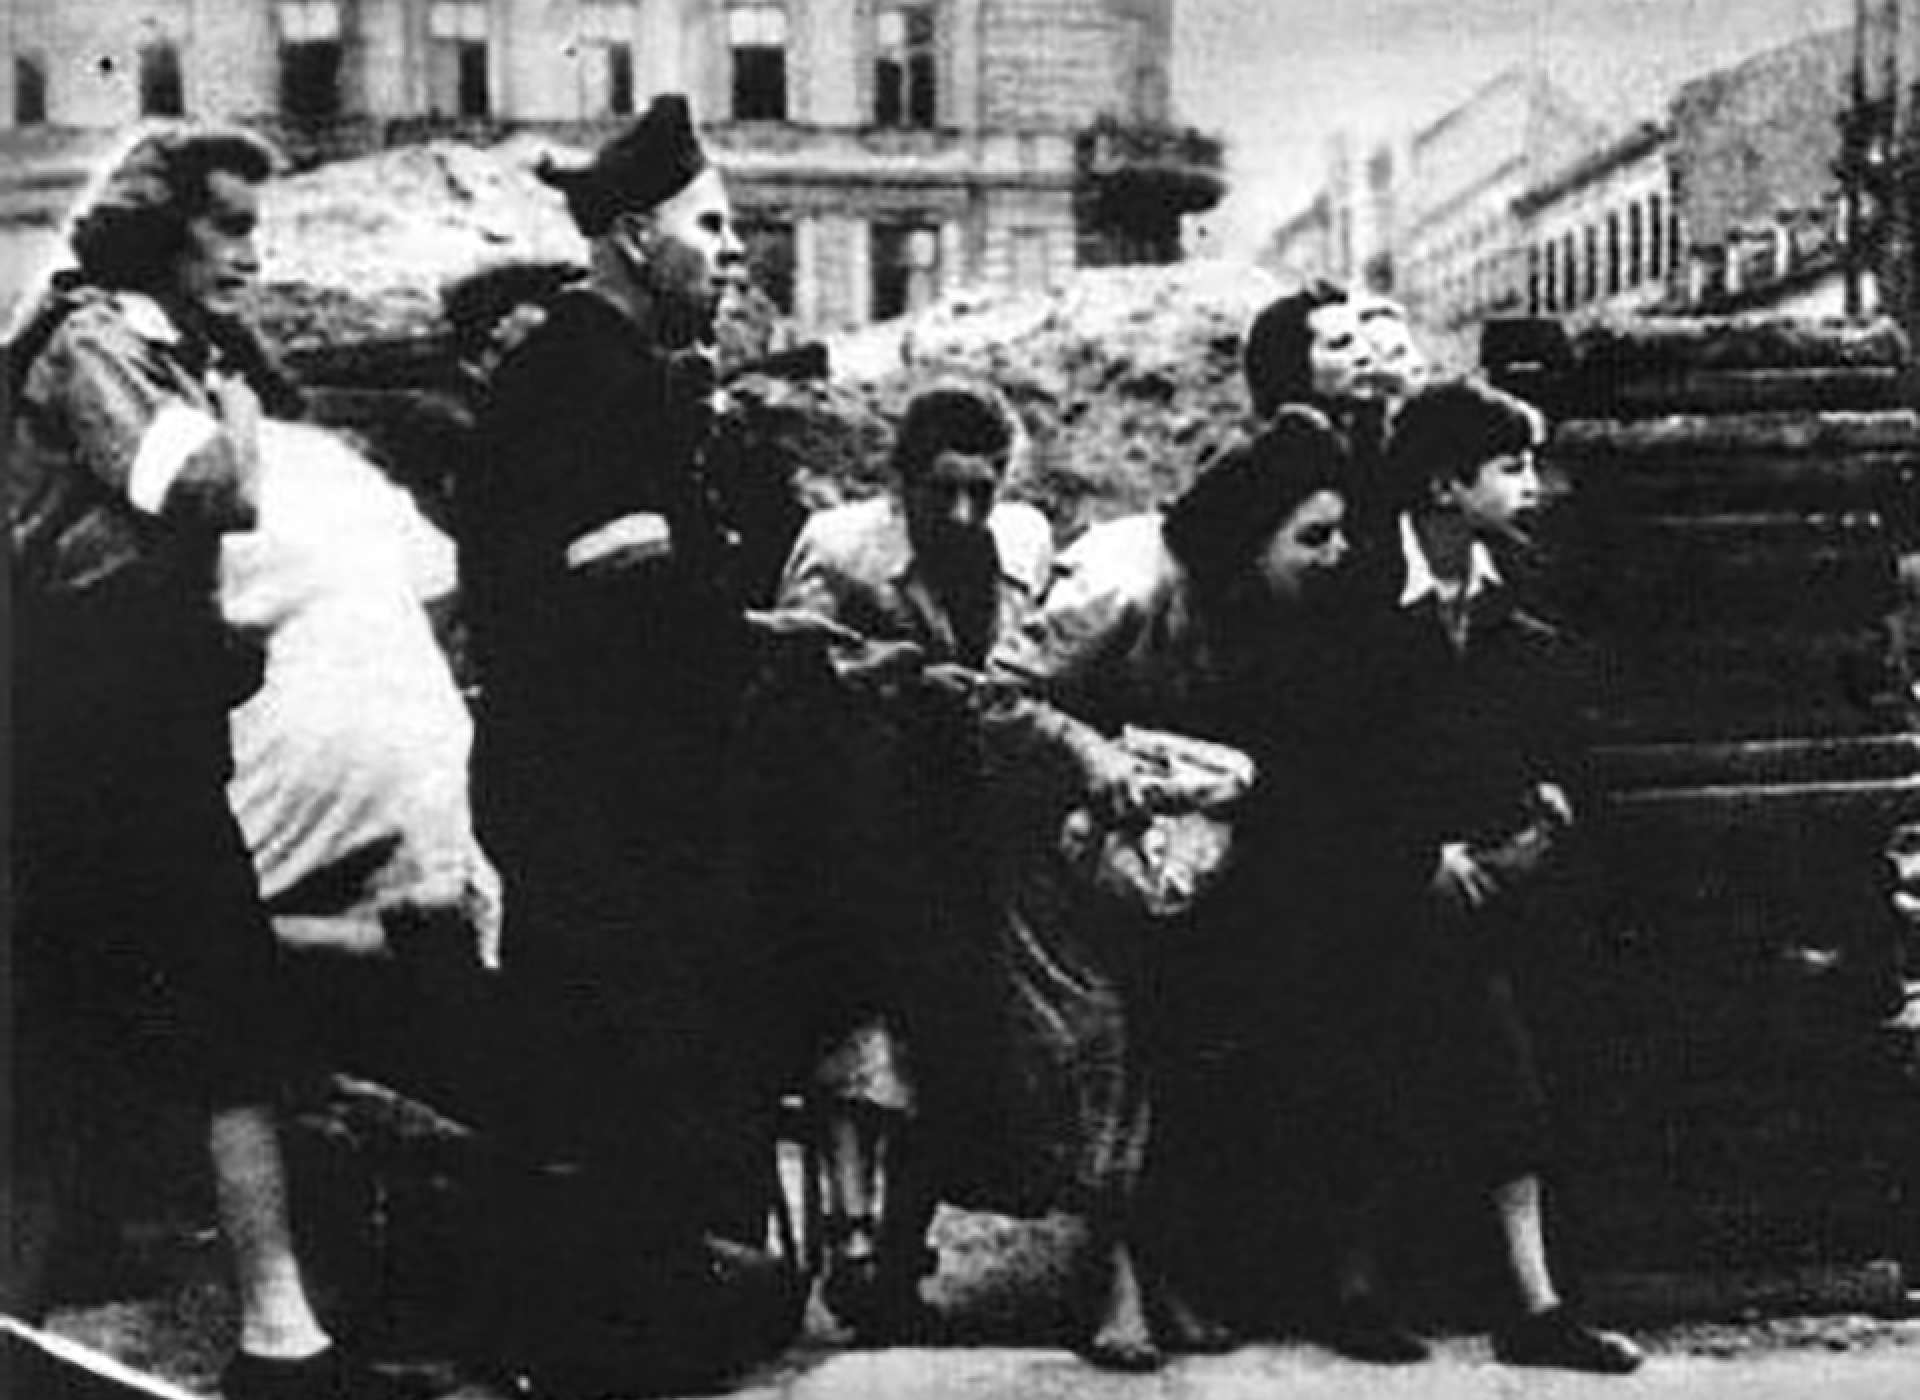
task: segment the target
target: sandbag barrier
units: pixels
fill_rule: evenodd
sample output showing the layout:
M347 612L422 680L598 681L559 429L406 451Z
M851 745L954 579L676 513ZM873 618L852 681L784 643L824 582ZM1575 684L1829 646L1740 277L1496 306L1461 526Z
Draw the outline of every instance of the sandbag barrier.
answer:
M1920 417L1909 348L1892 324L1813 323L1780 319L1642 320L1567 332L1553 321L1493 322L1482 345L1489 377L1547 407L1556 421L1542 469L1559 498L1541 534L1545 602L1592 648L1588 716L1598 737L1594 920L1581 949L1557 969L1565 1004L1547 1036L1584 1165L1581 1247L1601 1270L1901 1269L1910 1288L1920 1275L1920 693L1914 689L1915 579L1920 577Z

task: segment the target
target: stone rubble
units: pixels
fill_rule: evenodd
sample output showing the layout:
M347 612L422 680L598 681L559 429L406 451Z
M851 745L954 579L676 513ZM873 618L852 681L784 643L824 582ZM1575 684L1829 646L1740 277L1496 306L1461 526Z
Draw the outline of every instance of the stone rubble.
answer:
M1243 425L1246 409L1238 362L1243 327L1279 287L1265 272L1245 263L1197 262L1172 266L1086 270L1071 274L1051 293L1003 297L965 288L918 315L832 338L832 385L777 393L784 411L809 400L805 437L807 480L796 488L808 506L877 489L884 444L867 429L869 414L894 421L914 388L944 375L982 376L999 385L1019 412L1033 441L1012 491L1047 508L1066 536L1092 521L1166 502ZM448 332L441 300L448 287L484 270L513 263L585 266L585 248L558 195L532 173L543 154L569 164L588 156L529 136L516 136L488 149L442 141L318 167L271 185L264 209L262 255L270 277L258 310L269 337L297 362L330 361L381 345L443 343ZM764 306L733 308L722 338L736 364L793 345L791 327L770 327ZM846 417L848 432L818 432L820 415Z

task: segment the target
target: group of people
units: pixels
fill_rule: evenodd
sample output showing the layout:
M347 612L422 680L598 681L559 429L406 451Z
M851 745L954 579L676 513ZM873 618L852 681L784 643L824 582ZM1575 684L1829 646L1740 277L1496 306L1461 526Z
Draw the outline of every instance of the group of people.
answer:
M1624 1373L1640 1353L1568 1311L1548 1263L1541 1180L1550 1158L1545 1102L1508 965L1513 949L1546 935L1581 809L1569 646L1506 582L1500 562L1541 503L1539 413L1478 381L1431 382L1394 306L1319 286L1269 306L1247 335L1252 426L1163 511L1094 525L1056 557L1047 519L1000 496L1028 443L1018 418L989 384L941 381L912 397L891 450L896 492L809 518L772 598L749 597L732 564L740 543L703 458L717 406L713 321L745 263L725 191L678 98L663 98L583 169L547 170L592 249L587 279L553 294L491 374L454 500L462 598L478 680L471 775L474 824L506 887L498 980L476 1025L464 1104L499 1148L496 1361L558 1396L619 1383L623 1367L710 1369L746 1335L764 1352L792 1335L797 1298L765 1255L776 1106L802 1094L826 1169L824 1302L858 1337L878 1343L931 1336L929 1226L940 1201L1083 1216L1094 1266L1082 1353L1117 1370L1234 1344L1209 1278L1238 1211L1288 1211L1326 1226L1315 1335L1357 1359L1411 1363L1427 1350L1390 1305L1380 1257L1397 1187L1436 1171L1485 1193L1515 1293L1494 1345L1505 1361ZM228 1400L342 1400L374 1393L376 1374L333 1343L310 1302L288 1221L275 1108L294 1065L277 948L227 796L228 712L258 675L209 602L221 544L255 524L263 422L298 405L242 316L269 153L246 135L182 130L147 138L75 231L81 281L18 357L9 493L15 608L15 996L22 1143L56 1144L85 1097L85 1068L163 988L187 1083L208 1108L217 1208L235 1260L241 1323ZM16 1282L56 1211L60 1163L26 1151L12 1178ZM1167 752L1226 755L1209 798L1168 776Z

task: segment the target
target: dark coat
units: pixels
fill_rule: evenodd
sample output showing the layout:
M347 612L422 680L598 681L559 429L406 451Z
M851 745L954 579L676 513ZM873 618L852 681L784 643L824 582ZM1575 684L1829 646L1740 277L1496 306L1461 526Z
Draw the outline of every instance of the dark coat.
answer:
M740 956L741 918L724 777L745 667L745 628L726 582L728 535L706 491L699 458L711 423L712 371L704 357L667 355L612 305L588 291L557 297L545 322L502 363L476 426L477 455L458 491L460 561L483 692L473 761L476 825L507 886L502 964L525 1009L530 1091L515 1099L522 1129L545 1154L605 1161L661 1225L710 1222L750 1231L757 1180L750 1121L757 1074L751 1030L759 990Z
M744 670L744 631L726 583L728 537L701 476L700 456L711 422L711 370L702 357L664 354L612 305L587 291L559 296L546 321L501 367L477 425L478 461L459 487L461 567L484 692L481 776L503 800L526 784L563 784L580 820L637 836L653 836L663 822L678 830L714 788L719 749ZM670 555L636 563L595 544L648 517L670 535Z

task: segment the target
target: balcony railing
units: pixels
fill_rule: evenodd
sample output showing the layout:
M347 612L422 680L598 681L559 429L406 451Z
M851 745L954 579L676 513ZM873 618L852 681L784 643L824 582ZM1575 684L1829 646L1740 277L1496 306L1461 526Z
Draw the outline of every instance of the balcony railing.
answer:
M1225 195L1224 142L1196 130L1103 117L1077 135L1075 148L1077 176L1076 207L1082 261L1092 264L1124 262L1169 262L1180 257L1180 218L1212 208Z

